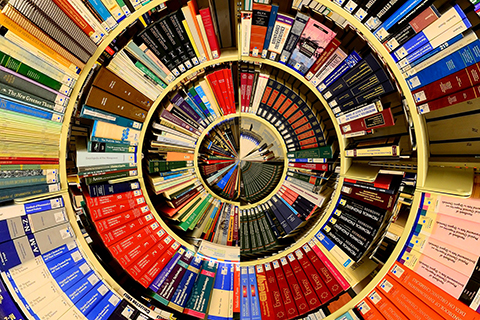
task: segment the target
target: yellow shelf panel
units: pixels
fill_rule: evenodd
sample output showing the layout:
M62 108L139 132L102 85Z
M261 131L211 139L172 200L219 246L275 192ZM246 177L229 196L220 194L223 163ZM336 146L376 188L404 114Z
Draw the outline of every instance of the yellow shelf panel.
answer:
M370 166L366 164L353 163L349 168L345 174L344 173L343 177L346 178L365 181L369 182L373 182L375 180L379 170L380 170L380 167Z
M472 194L474 181L474 168L461 168L445 167L429 166L426 181L423 187L417 189L420 191L425 192L430 192L459 197L466 198Z

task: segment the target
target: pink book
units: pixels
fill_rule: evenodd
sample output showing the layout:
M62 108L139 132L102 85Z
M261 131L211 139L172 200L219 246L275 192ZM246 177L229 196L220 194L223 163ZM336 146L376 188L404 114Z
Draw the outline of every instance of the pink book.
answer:
M463 199L454 197L446 196L441 196L429 193L425 193L424 196L423 208L422 209L435 212L470 221L480 223L480 199L476 198L471 198Z

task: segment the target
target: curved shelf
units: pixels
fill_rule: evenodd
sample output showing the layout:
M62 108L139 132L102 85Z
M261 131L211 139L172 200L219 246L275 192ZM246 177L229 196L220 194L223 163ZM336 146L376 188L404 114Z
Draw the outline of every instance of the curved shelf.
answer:
M321 4L327 6L346 20L365 36L368 42L373 45L379 54L389 66L399 85L410 109L410 114L413 120L417 142L417 161L418 165L417 178L417 185L420 191L422 187L428 188L427 178L428 168L428 145L426 135L425 122L416 112L416 107L407 84L387 51L366 27L333 2L325 0L315 0ZM69 128L72 115L80 90L87 78L88 73L108 44L127 26L143 14L166 0L155 0L142 7L126 19L104 39L93 56L88 61L78 79L70 98L70 102L65 112L65 116L62 128L60 146L60 159L66 159L67 144ZM224 50L219 59L208 61L193 68L172 82L156 100L149 111L145 120L145 124L149 123L159 104L173 88L177 86L182 79L201 69L218 63L244 60L270 65L289 73L294 76L315 93L324 106L328 105L325 100L313 85L302 76L281 63L264 59L240 56L240 51L236 50ZM402 250L415 219L415 213L419 204L421 192L416 190L410 214L402 236L387 262L370 283L353 299L331 315L326 319L334 319L353 307L369 292L374 288L387 272ZM67 191L62 189L61 193L64 197L66 209L80 247L93 267L106 281L111 287L121 294L126 295L125 291L105 270L89 248L76 221L76 216ZM288 249L271 257L253 261L241 263L243 267L273 260L275 256L282 257L294 251L314 236L329 217L338 198L340 193L335 191L332 201L332 205L316 225L304 236ZM331 109L327 107L326 110L333 122L339 143L341 164L341 176L338 183L343 183L343 177L350 177L350 169L354 169L351 158L346 158L344 150L347 141L342 135ZM155 217L162 227L178 241L189 249L193 249L192 245L179 238L163 221L154 208L147 194L146 200ZM65 161L60 161L61 186L68 186ZM142 160L137 163L138 178L143 192L146 188L142 172ZM143 126L140 137L140 142L144 140L147 126ZM330 260L341 272L343 267L334 259ZM142 159L142 152L140 147L136 158ZM196 173L199 174L198 168L195 167ZM281 184L273 192L277 192ZM328 256L328 252L322 251ZM286 165L284 170L288 170Z

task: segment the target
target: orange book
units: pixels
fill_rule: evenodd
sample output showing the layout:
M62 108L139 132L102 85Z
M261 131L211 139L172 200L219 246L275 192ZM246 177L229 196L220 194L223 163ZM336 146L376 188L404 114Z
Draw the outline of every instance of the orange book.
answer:
M446 319L473 320L480 320L480 315L472 309L432 283L428 280L422 277L410 269L397 262L396 261L387 274L398 282L398 283L423 301L428 301L430 306L431 305L439 306L434 310L438 310L441 316Z
M386 320L409 320L409 318L404 315L396 306L383 295L379 290L375 289L366 297L372 302L376 309L380 311L380 312Z
M167 152L166 162L167 161L193 161L194 159L194 154L192 153L174 152Z
M24 28L8 17L4 13L0 13L0 24L8 29L23 40L36 48L41 51L50 58L56 61L62 65L76 73L79 69L76 65L45 43L38 38L34 36ZM83 63L81 66L83 69Z
M261 54L263 49L264 43L269 21L271 9L271 5L261 4L253 2L253 6L252 23L251 27L250 46L250 56L257 57Z
M233 312L235 313L239 313L240 311L240 263L234 263L234 273L233 294Z
M196 17L198 13L198 6L196 2L196 0L189 0L187 4L193 17L193 20L199 36L200 41L204 50L207 61L210 60L208 53L207 48L203 39L200 27L196 18Z
M387 299L391 301L396 306L410 319L415 320L440 320L445 319L437 313L416 296L404 288L396 281L392 277L387 274L377 286L378 291L385 295Z
M385 320L385 316L384 318L381 313L377 310L373 304L368 298L364 298L356 307L362 316L364 320Z

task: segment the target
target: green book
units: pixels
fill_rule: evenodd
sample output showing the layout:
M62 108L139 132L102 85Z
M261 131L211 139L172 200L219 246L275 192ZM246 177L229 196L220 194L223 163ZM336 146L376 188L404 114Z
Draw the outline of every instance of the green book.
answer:
M325 146L309 149L300 150L287 153L287 157L290 158L333 158L333 156L336 150L336 144L333 144Z
M313 185L318 186L322 184L323 179L320 179L320 178L307 175L301 174L297 172L293 172L289 171L287 174L287 175L299 180L306 181L304 182L310 183ZM312 182L313 180L313 184Z
M194 316L198 318L204 318L207 312L208 304L212 291L217 267L217 263L213 260L204 260L202 263L202 268L195 283L183 313Z
M15 188L15 187L30 186L43 184L58 183L58 174L56 173L46 175L30 176L26 176L6 178L0 178L0 189Z
M109 173L87 177L85 178L85 182L87 185L99 183L121 178L124 178L137 175L137 170L128 170L130 171L117 172Z
M134 153L137 151L137 147L124 144L109 143L107 142L88 141L87 148L88 152L105 152L126 153Z
M181 230L185 231L190 228L190 227L200 214L205 210L208 203L212 196L209 193L207 196L202 202L187 219L178 226Z
M63 94L68 96L71 92L71 88L52 78L29 66L23 63L0 51L0 65L1 65L24 76L29 78Z
M50 109L59 112L65 112L65 106L55 104L54 102L45 99L29 93L20 89L13 87L3 83L0 83L0 94L17 101L21 103L25 103L25 104L38 106Z

